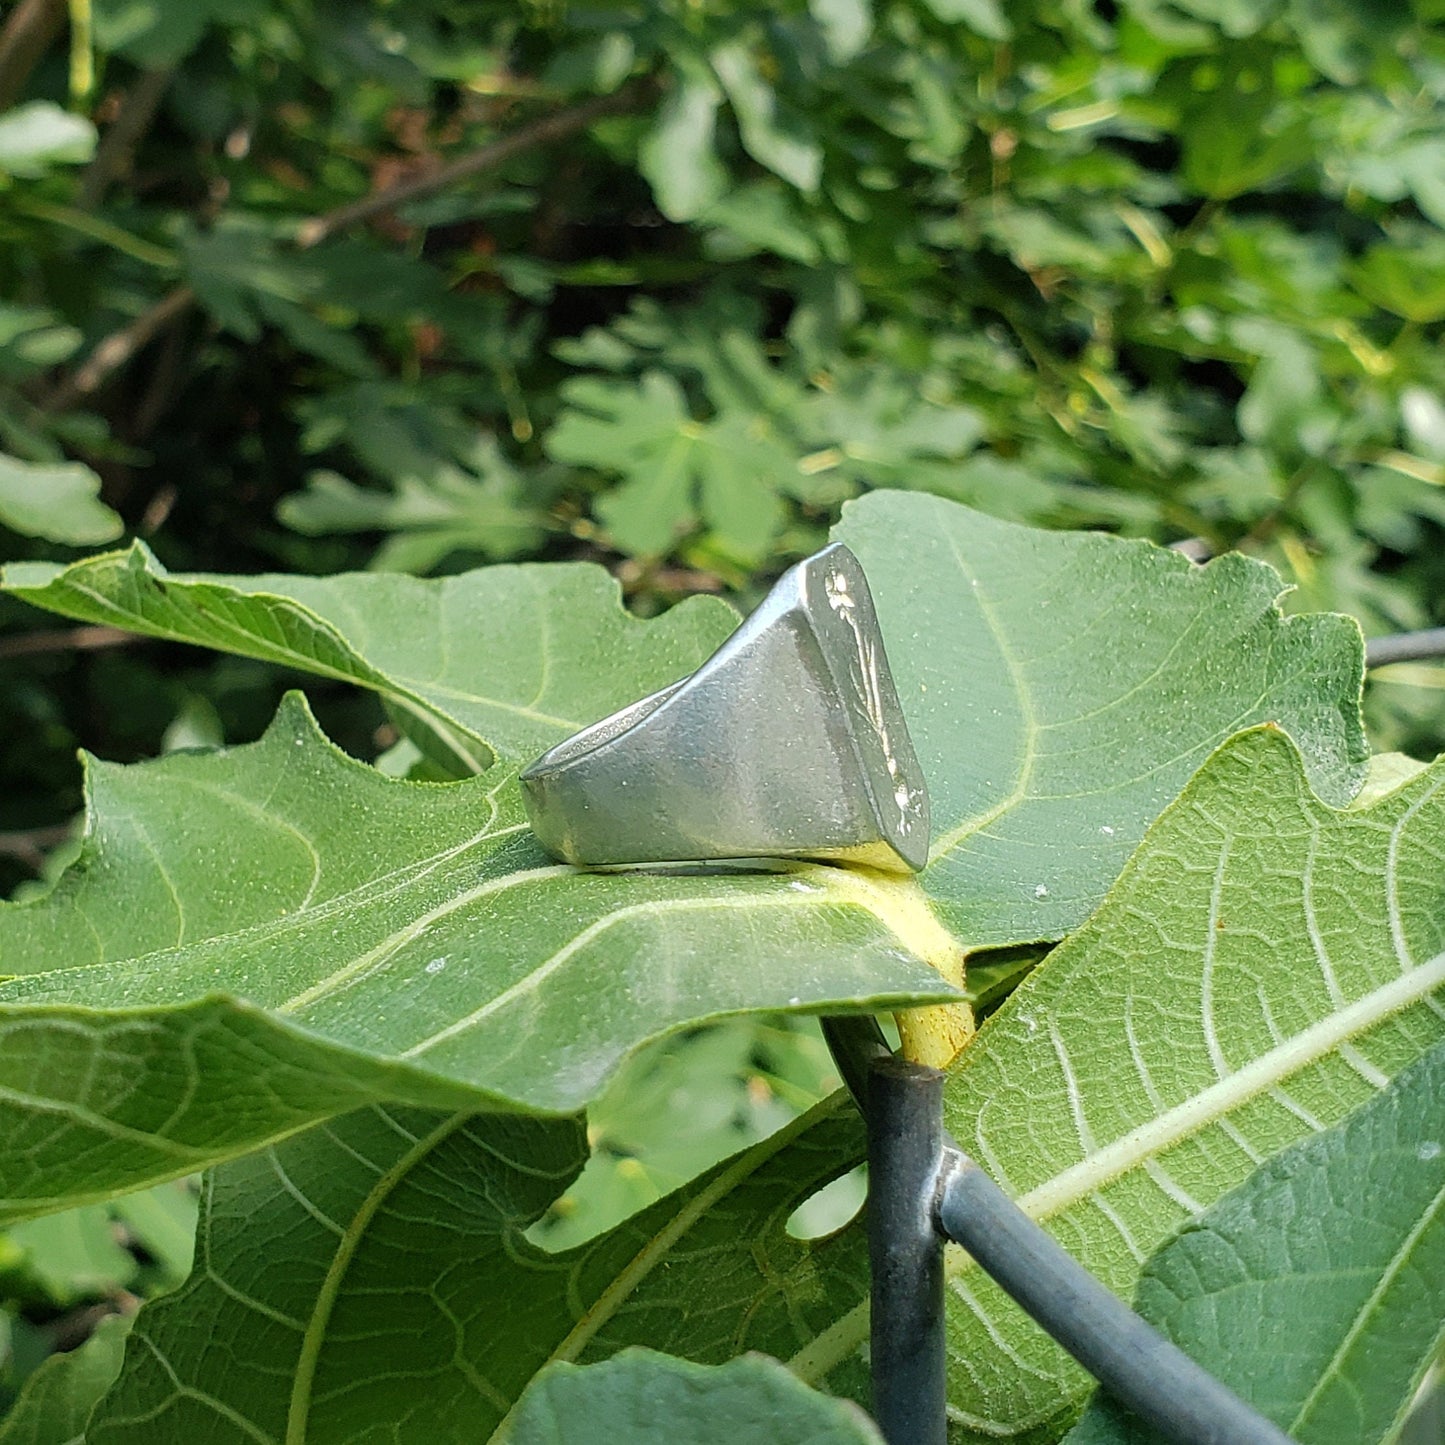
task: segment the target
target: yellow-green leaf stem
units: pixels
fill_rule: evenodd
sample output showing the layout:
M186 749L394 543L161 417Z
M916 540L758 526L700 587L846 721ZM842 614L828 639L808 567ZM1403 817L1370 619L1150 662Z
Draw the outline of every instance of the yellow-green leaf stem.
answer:
M908 953L928 964L949 984L962 991L966 985L966 949L941 923L919 881L870 869L811 866L800 871L800 876L812 879L840 900L852 902L868 910L893 934ZM973 1010L965 1001L901 1011L896 1014L904 1057L937 1068L946 1068L975 1034Z
M90 99L94 86L94 54L92 12L92 0L68 0L70 29L69 80L70 97L73 105L82 106Z

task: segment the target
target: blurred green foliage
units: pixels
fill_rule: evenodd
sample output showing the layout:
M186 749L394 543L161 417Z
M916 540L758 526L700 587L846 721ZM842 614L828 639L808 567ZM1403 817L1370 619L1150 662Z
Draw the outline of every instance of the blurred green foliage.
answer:
M52 1353L74 1349L110 1314L131 1315L142 1298L177 1287L190 1271L198 1205L193 1187L185 1181L175 1181L104 1203L85 1206L25 1223L0 1236L0 1317L0 1416L10 1406L20 1387Z
M127 534L143 536L170 568L450 571L488 561L585 556L609 562L642 610L707 586L754 596L768 577L818 543L842 500L873 484L932 491L1014 520L1109 529L1265 556L1299 589L1289 606L1347 610L1373 634L1445 621L1445 3L1430 0L785 0L766 8L723 0L526 0L33 0L0 21L0 387L0 558L61 558ZM257 736L288 680L271 668L50 625L12 603L0 610L0 892L33 886L80 803L79 744L115 759ZM112 1208L45 1246L46 1270L0 1256L7 1300L40 1321L172 1278L174 1261ZM1404 664L1371 684L1376 743L1430 753L1445 745L1444 669ZM328 732L369 758L395 740L372 702L310 687ZM746 1039L730 1035L733 1131L763 1129ZM633 1176L624 1167L594 1186L626 1203Z

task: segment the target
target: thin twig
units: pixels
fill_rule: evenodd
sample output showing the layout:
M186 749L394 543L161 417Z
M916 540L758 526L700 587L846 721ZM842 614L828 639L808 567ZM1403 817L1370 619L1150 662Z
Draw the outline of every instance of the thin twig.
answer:
M634 558L627 558L616 566L615 575L626 591L634 591L644 587L657 591L690 594L701 592L717 593L723 591L723 581L715 575L701 570L678 567L650 567Z
M0 856L15 858L38 875L43 869L46 850L54 847L67 840L71 833L71 824L61 824L32 829L0 833Z
M1169 543L1169 549L1180 553L1196 564L1202 564L1210 560L1213 554L1212 547L1207 539L1197 536L1192 536Z
M313 246L337 231L491 169L522 152L553 142L583 129L601 117L631 109L655 89L652 82L644 81L542 118L469 153L432 174L398 184L359 201L312 218L300 225L294 240L302 248ZM109 377L166 327L196 303L197 295L188 285L178 286L129 324L100 341L75 373L57 386L43 404L44 411L66 411L99 390Z
M157 355L149 370L149 378L142 397L131 418L127 439L134 443L144 442L182 391L189 378L188 361L191 355L191 327L182 324L178 323L169 327L157 347Z
M1374 668L1398 662L1445 658L1445 628L1436 628L1370 639L1366 642L1366 668Z
M174 288L141 315L97 344L83 364L45 399L41 409L51 412L65 411L96 392L116 370L127 362L167 326L190 308L197 301L196 292L188 285L183 284Z
M22 633L14 636L0 638L0 659L69 651L91 651L131 645L146 640L136 634L105 625L90 625L67 629L54 629Z
M33 70L60 32L67 13L66 0L19 0L0 32L0 110L8 109L18 101Z
M304 221L295 234L296 245L304 249L312 247L339 230L440 191L496 166L522 152L555 142L583 129L602 117L632 109L654 90L650 83L638 83L606 96L599 96L521 126L509 134L477 148L432 173L404 180L362 199Z

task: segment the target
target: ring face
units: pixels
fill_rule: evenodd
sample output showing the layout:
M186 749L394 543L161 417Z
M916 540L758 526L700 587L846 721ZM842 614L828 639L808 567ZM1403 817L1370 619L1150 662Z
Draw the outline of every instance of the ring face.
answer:
M897 872L921 868L927 860L930 827L927 792L892 680L866 579L858 561L843 544L834 544L790 569L736 633L695 674L592 725L548 751L520 775L533 832L551 854L578 865L597 865L776 856L852 861Z

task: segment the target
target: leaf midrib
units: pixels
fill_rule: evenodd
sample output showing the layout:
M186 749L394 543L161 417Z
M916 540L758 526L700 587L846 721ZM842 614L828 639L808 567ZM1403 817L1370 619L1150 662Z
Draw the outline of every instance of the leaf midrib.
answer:
M1096 1191L1144 1159L1154 1157L1329 1054L1343 1044L1445 986L1445 954L1440 953L1260 1055L1188 1099L1133 1130L1019 1198L1016 1203L1035 1219L1047 1219Z
M443 1042L474 1027L485 1018L525 996L578 953L615 926L635 918L651 918L668 914L720 910L770 908L804 908L817 906L813 900L789 894L758 895L742 900L730 896L674 899L651 899L614 908L587 926L502 991L471 1012L401 1052L398 1057L408 1060L420 1057ZM517 881L530 882L546 876L572 872L566 864L554 868L533 870L533 877ZM429 917L421 926L426 926L432 921Z
M555 1361L575 1361L654 1269L665 1263L674 1245L705 1215L708 1209L769 1162L795 1139L852 1104L841 1090L747 1150L667 1220L666 1224L647 1240L533 1373ZM596 1246L585 1244L559 1258L582 1258ZM495 1442L501 1437L511 1416L509 1412L489 1438ZM843 1159L838 1166L841 1174L851 1161Z
M568 874L573 871L568 865L558 864L514 871L489 879L452 897L410 920L401 928L394 930L359 957L272 1007L270 1011L280 1014L292 1014L309 1005L327 998L372 969L381 966L397 951L416 939L432 924L493 894ZM524 823L482 838L486 842L528 830ZM437 860L436 866L455 859L460 853Z
M1324 1389L1337 1377L1341 1366L1373 1314L1378 1310L1386 1293L1408 1261L1415 1245L1445 1205L1445 1186L1441 1187L1424 1210L1416 1224L1393 1254L1380 1280L1357 1312L1350 1326L1315 1385L1302 1403L1289 1427L1291 1434L1297 1434L1308 1418L1316 1400ZM1407 1394L1399 1413L1406 1412L1412 1402ZM1439 1337L1445 1337L1445 1322L1442 1323Z
M1120 705L1162 674L1197 626L1199 619L1195 617L1168 650L1157 666L1125 693L1090 712L1047 723L1040 723L1024 668L1014 654L981 581L967 566L956 539L950 539L950 550L975 599L978 610L1003 661L1020 708L1023 736L1018 770L1012 791L991 807L962 820L933 842L928 862L929 868L950 858L961 845L1030 798L1028 787L1039 760L1038 742L1043 733L1062 726L1075 724ZM1221 745L1243 728L1266 696L1262 691L1208 738L1200 740L1184 754L1163 759L1140 774L1105 788L1076 793L1039 796L1035 801L1081 798L1116 792L1125 784L1135 784L1173 767L1202 748ZM1282 618L1286 628L1297 619ZM1271 637L1268 644L1273 654L1276 639ZM1301 667L1291 677L1305 670Z
M421 1137L379 1178L350 1218L331 1260L313 1306L299 1352L287 1414L286 1445L305 1445L316 1370L330 1319L345 1278L366 1231L381 1206L419 1162L472 1118L468 1111L449 1116L428 1134Z
M979 612L986 624L1004 663L1018 700L1024 732L1019 763L1014 786L1010 793L991 808L963 820L935 842L930 852L929 865L933 865L951 856L955 849L969 837L984 829L1024 800L1037 760L1036 745L1040 730L1031 692L1021 664L1016 659L980 580L965 563L956 538L950 538L950 550L975 599Z
M162 958L168 955L231 943L268 934L304 922L315 924L339 913L346 914L377 905L479 847L527 831L527 824L514 824L493 832L480 831L446 850L358 884L355 888L328 898L319 905L307 905L226 933L219 933L187 943L169 945L120 958L103 958L96 962L36 973L0 976L0 993L5 984L23 981L37 983L46 979L63 979L69 982L89 972ZM288 1012L299 1006L305 995L297 995L267 1009L271 1012ZM497 884L547 870L519 870L490 881ZM0 1006L25 1007L30 1000L7 1000L0 996ZM314 985L303 993L310 994L321 985ZM496 820L495 808L487 826ZM110 1006L101 1006L102 1011L110 1011Z

